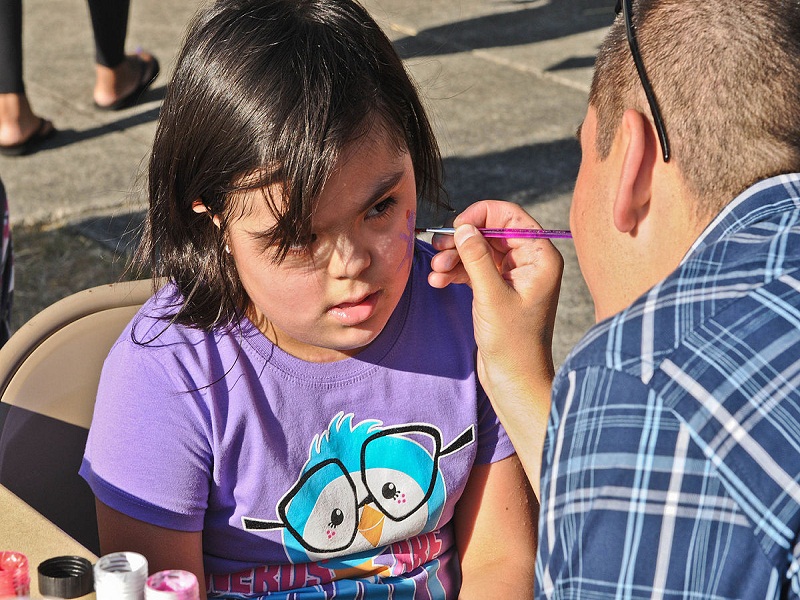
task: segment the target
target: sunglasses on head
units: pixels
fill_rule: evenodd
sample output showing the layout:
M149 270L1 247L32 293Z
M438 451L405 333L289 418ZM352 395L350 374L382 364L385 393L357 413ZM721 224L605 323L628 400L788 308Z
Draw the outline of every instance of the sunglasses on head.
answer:
M625 23L627 39L640 81L643 88L654 120L662 151L664 163L670 160L670 148L661 112L651 85L646 73L639 49L632 18L632 0L617 0L615 10L616 14L622 13Z

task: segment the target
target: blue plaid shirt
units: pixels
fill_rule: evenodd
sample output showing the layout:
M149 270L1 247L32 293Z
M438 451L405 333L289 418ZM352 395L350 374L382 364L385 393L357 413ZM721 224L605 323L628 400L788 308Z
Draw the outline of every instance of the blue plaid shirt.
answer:
M569 356L554 381L552 409L544 451L536 581L537 597L594 599L603 598L800 598L800 304L800 173L764 180L737 198L706 229L677 270L623 312L593 327Z

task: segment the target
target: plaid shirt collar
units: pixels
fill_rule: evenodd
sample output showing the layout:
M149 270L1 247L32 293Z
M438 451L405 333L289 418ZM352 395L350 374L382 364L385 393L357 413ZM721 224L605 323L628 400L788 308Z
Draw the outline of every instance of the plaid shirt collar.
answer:
M784 211L791 206L800 206L800 173L780 175L763 180L744 191L726 206L710 223L686 253L681 263L689 259L696 251L721 239L731 235L774 213Z

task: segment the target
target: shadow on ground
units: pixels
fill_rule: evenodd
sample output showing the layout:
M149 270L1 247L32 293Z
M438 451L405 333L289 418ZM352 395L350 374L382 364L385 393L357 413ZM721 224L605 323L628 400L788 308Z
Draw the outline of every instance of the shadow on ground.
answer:
M610 0L554 0L546 3L536 1L508 2L511 6L520 5L524 7L518 10L497 13L449 23L419 31L416 35L402 38L394 43L403 59L443 55L485 49L527 45L560 38L606 27L614 20L614 2ZM594 55L573 59L593 64Z

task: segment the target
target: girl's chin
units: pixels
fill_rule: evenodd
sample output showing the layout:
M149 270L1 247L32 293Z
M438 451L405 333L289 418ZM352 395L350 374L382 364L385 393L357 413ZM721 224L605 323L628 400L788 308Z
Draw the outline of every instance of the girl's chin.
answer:
M306 342L301 342L295 339L289 340L285 338L272 341L285 352L305 361L318 363L333 362L346 359L357 355L369 346L380 334L381 330L376 331L368 330L341 332L336 336L336 340L329 343L324 340L317 340Z
M370 316L366 319L355 318L356 325L345 324L339 315L333 314L339 307L327 311L326 318L315 329L316 337L304 337L299 331L296 337L284 331L277 330L265 316L257 311L251 311L250 319L269 340L288 354L309 362L333 362L357 355L376 340L387 324L391 315L385 316L370 309ZM350 306L344 307L348 312L346 322L362 309L360 304L354 308Z

